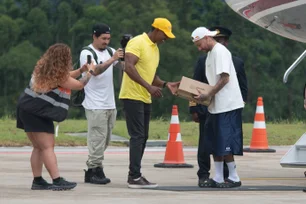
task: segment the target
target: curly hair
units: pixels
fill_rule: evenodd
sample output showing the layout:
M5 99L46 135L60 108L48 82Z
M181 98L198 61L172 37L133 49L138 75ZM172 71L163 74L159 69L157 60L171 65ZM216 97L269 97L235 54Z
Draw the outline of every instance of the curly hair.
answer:
M59 85L67 80L69 76L69 73L72 69L72 60L70 48L66 45L61 43L57 43L49 47L48 49L38 61L35 67L32 75L33 79L32 89L36 92L44 93L58 87Z

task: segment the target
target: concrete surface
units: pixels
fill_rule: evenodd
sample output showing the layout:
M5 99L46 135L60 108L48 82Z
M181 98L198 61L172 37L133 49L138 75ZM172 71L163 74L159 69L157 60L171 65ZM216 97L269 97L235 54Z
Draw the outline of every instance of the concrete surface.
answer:
M159 183L159 188L155 190L143 190L127 189L128 156L128 148L109 147L106 153L104 165L106 175L113 181L107 185L101 185L84 184L84 174L83 169L86 168L87 151L86 147L65 148L57 146L56 151L61 175L68 180L77 181L78 185L74 190L61 192L45 191L34 191L30 190L32 179L29 158L30 160L31 147L15 148L0 148L0 159L1 163L0 168L0 204L30 204L41 203L45 204L104 203L132 204L136 203L151 204L190 203L194 204L199 203L206 203L211 204L218 203L240 203L255 204L262 203L269 204L306 203L306 194L301 191L302 187L306 187L306 180L303 173L305 169L296 169L282 168L279 163L281 158L290 147L270 147L276 149L276 153L246 153L241 157L236 157L237 169L242 181L244 187L241 189L219 191L221 190L204 189L196 187L197 183L197 177L196 173L197 169L196 152L196 148L184 148L184 154L186 163L193 164L196 168L184 169L170 169L154 168L153 165L164 161L165 148L147 148L143 159L142 168L142 172L148 180ZM42 175L49 181L51 180L46 171ZM245 189L254 187L252 190ZM214 169L212 169L212 176L214 173Z

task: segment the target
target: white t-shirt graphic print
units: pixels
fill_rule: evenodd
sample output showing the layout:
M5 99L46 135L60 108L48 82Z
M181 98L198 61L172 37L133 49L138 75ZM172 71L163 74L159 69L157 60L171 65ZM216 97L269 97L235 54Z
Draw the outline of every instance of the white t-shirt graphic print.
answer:
M117 60L113 64L108 67L106 71L101 74L97 76L92 76L88 83L84 88L85 92L85 98L82 104L85 109L116 109L114 93L113 76L113 66L119 62ZM97 55L98 63L103 63L110 59L111 57L109 53L106 49L102 51L96 50L90 43L89 47L93 49ZM91 52L87 50L83 50L80 55L80 65L83 66L87 61L87 55L91 55L91 58L95 65L96 63L93 56ZM115 50L111 48L114 55Z
M229 81L212 99L212 101L208 108L208 111L213 114L223 113L244 107L244 103L242 97L236 73L232 59L231 53L227 49L226 47L219 43L216 43L212 50L208 52L206 60L206 75L209 85L214 86L218 82L221 77L221 73L225 73L229 74Z

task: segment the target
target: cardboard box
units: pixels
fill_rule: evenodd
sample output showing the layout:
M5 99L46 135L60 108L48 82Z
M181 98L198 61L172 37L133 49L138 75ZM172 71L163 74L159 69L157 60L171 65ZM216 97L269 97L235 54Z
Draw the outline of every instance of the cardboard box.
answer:
M200 101L194 98L194 96L199 95L197 88L198 88L202 91L200 92L206 93L212 89L212 86L208 85L208 84L197 81L183 76L177 92L177 95L182 98L187 99L191 101L193 101L199 104L201 104L207 106L210 104L211 100L211 98L207 100L203 101Z

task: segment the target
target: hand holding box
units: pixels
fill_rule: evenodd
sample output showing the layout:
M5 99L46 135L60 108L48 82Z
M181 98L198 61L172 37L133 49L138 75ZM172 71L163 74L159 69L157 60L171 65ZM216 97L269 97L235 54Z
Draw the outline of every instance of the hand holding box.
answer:
M183 76L179 87L177 93L178 96L182 98L189 99L187 100L193 101L199 104L201 104L207 106L209 105L211 101L211 97L210 97L203 101L198 99L196 99L193 97L199 95L199 90L202 94L207 95L213 87L205 83L200 82Z

